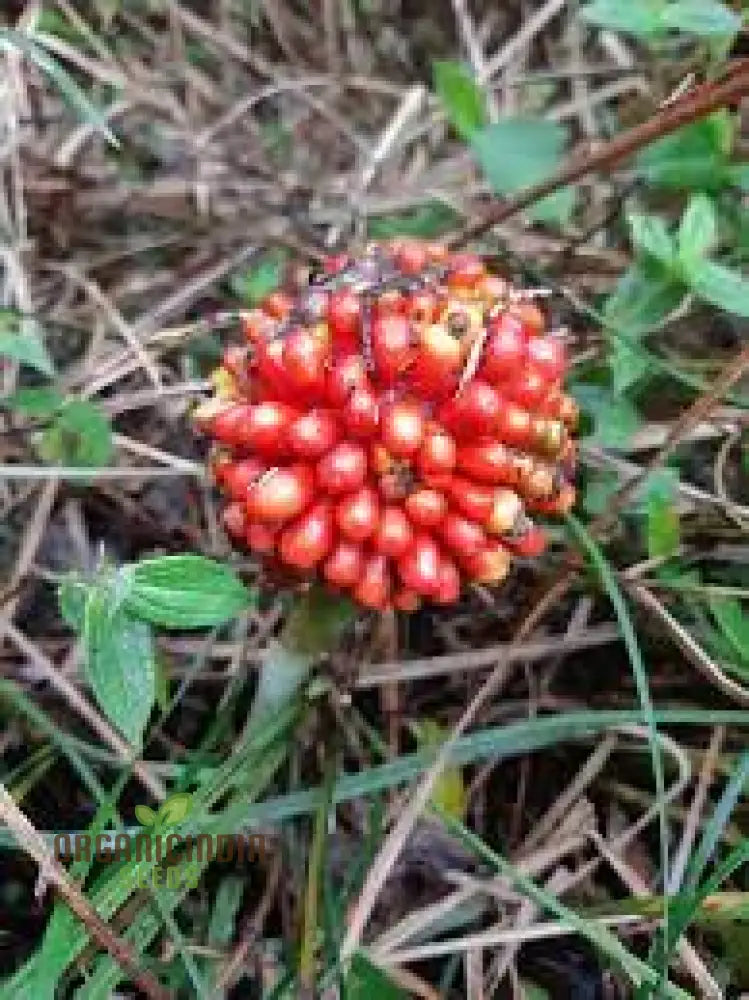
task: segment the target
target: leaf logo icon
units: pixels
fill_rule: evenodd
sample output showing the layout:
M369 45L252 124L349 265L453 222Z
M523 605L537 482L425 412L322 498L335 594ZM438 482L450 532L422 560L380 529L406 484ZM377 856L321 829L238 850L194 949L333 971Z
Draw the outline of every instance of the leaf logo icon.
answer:
M155 825L157 819L157 815L149 806L140 804L135 807L135 813L136 817L142 826L151 826Z

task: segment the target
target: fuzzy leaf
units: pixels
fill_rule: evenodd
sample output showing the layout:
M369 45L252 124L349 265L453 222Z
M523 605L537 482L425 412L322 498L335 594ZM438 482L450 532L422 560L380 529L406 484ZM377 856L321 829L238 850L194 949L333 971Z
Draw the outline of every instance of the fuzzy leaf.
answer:
M55 376L54 365L43 342L38 324L29 320L24 320L15 313L6 309L0 309L0 359L5 358L11 359L36 370L49 377Z
M717 222L714 204L707 195L700 193L692 197L681 221L678 233L679 256L682 261L704 256L707 252L713 248L717 240Z
M740 272L728 268L723 265L705 258L697 259L683 262L688 284L698 297L726 311L749 319L749 282Z
M57 464L80 467L95 467L106 466L110 461L113 449L111 425L107 416L95 404L82 400L72 400L64 404L52 425L44 431L37 446L40 456L46 461Z
M251 603L251 595L231 569L220 563L195 554L185 554L145 559L129 567L130 588L126 600L127 611L134 616L168 628L192 629L220 625L230 620Z

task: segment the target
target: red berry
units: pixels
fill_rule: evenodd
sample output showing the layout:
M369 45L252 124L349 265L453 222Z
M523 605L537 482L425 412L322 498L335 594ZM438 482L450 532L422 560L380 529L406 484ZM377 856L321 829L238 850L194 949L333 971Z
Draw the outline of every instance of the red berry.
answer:
M459 515L448 514L439 527L439 534L446 546L460 562L477 554L487 542L485 533L479 524Z
M452 481L449 494L454 505L464 517L483 525L490 516L494 502L494 489L490 486L477 483L470 479L455 477Z
M230 497L235 500L245 501L249 489L264 471L264 466L255 459L249 458L230 463L221 473L221 483Z
M258 522L251 522L248 526L246 531L245 540L250 550L260 555L269 555L274 552L276 541L276 532L266 524L262 524Z
M258 480L248 494L247 509L250 517L262 521L280 523L297 517L311 502L313 495L313 478L308 466L296 465L286 468L272 469Z
M480 369L481 375L494 385L501 383L517 374L522 365L526 348L526 339L521 322L515 317L505 312L489 321L488 328L488 337L483 351Z
M294 391L283 361L284 343L280 337L260 343L257 347L256 367L259 380L280 399L288 402L294 397Z
M443 556L440 560L438 572L438 585L435 597L435 601L440 604L451 604L457 601L460 595L461 585L460 573L456 565L450 560Z
M429 597L436 596L439 588L439 573L440 555L438 546L430 535L421 533L416 536L410 550L398 561L398 572L405 587L421 595Z
M343 409L343 420L347 430L354 436L363 438L370 437L377 431L379 420L379 405L376 395L366 386L353 389Z
M310 570L326 556L332 547L333 537L332 512L330 504L323 502L314 506L282 532L278 549L281 560L287 565L300 570Z
M400 506L391 505L383 508L372 543L375 549L382 554L396 559L405 553L413 542L414 532L408 520Z
M491 439L477 444L460 447L457 453L457 467L468 476L487 483L499 485L511 484L517 479L511 453L501 442Z
M537 336L529 339L527 346L527 357L530 364L539 374L549 382L555 382L561 377L565 370L567 365L565 346L560 339L550 336Z
M451 429L463 436L481 436L493 433L501 412L501 402L498 393L488 383L478 379L474 379L468 383L458 396L444 404L440 411L440 419Z
M396 316L401 315L405 313L407 302L406 297L399 291L395 289L390 289L381 293L375 301L373 309L373 313L375 317Z
M546 535L542 528L532 525L520 538L507 540L507 543L517 555L530 558L535 558L539 556L544 552L547 542Z
M250 408L247 417L238 430L240 444L262 455L275 458L285 452L288 430L298 414L285 403L268 401L255 404Z
M298 328L291 331L285 339L283 349L283 361L289 381L298 389L304 392L321 391L323 387L327 363L329 355L328 346L321 337L316 336L307 328Z
M257 344L268 337L273 326L272 322L266 313L259 309L251 309L241 315L240 320L243 332L247 341L252 344Z
M314 459L319 458L330 450L338 439L338 430L335 418L329 410L313 409L297 417L291 424L287 433L287 443L290 450L294 455L304 459Z
M508 382L503 390L511 400L528 410L535 410L548 394L549 385L540 373L532 369L524 369L516 379Z
M420 324L431 324L435 322L438 317L440 309L439 303L435 294L426 290L421 290L414 293L407 299L406 306L406 316L415 323Z
M500 488L493 491L493 501L491 511L485 522L486 529L490 534L501 535L511 531L517 523L523 512L523 504L518 494L511 490Z
M438 525L447 512L447 502L443 494L433 489L427 488L422 488L410 494L405 501L405 510L412 523L418 528L430 528Z
M323 575L328 582L334 586L344 589L348 589L354 586L361 577L363 565L363 558L361 548L345 540L340 540L325 561L323 568Z
M391 404L385 408L382 418L381 436L384 447L393 455L397 457L408 457L414 454L420 446L424 435L424 420L421 408L417 404L406 401L400 401Z
M279 320L283 320L291 313L294 307L293 299L286 293L280 290L276 290L268 295L261 304L261 307L269 317Z
M352 290L344 288L332 293L328 305L328 323L336 348L340 350L354 349L358 347L362 310L362 306L360 296Z
M490 542L480 552L465 563L465 569L471 579L478 583L490 585L496 585L504 579L509 571L511 559L507 548L497 542Z
M422 243L415 240L405 240L400 246L395 254L395 265L404 273L410 275L417 275L424 270L427 263L427 253Z
M366 387L368 383L364 361L359 355L351 354L340 359L333 364L328 372L326 383L326 399L330 405L339 407L344 405L356 388Z
M452 259L447 277L448 287L456 289L473 289L477 287L485 276L486 272L484 265L480 258L474 254L455 254Z
M456 461L456 447L454 439L445 431L440 429L428 429L425 434L422 444L417 456L417 467L423 476L448 474L453 471Z
M419 341L413 365L409 374L409 380L420 393L429 399L441 399L455 391L462 362L461 344L441 323L423 327L419 334Z
M540 308L531 301L516 303L512 307L512 312L518 319L521 323L524 332L527 337L542 335L546 324L544 315Z
M531 414L517 403L507 400L503 400L501 405L500 412L495 429L495 435L501 442L514 447L528 448L532 437L532 421Z
M362 542L371 536L377 527L379 511L379 505L376 492L370 486L365 486L344 498L336 505L335 516L336 523L342 534L354 542Z
M394 594L392 602L394 607L400 611L411 613L417 610L420 604L420 598L418 594L406 588L402 588Z
M413 347L410 323L405 317L396 315L385 315L374 319L372 326L372 353L378 379L385 385L393 385L407 368L413 356Z
M380 555L371 555L365 563L360 580L354 591L354 598L365 607L375 610L386 610L392 584L388 568L388 562L386 558Z
M208 423L211 435L220 443L233 446L239 445L242 440L242 428L247 422L252 409L251 404L237 404L227 406L212 417Z
M320 460L317 466L317 480L322 489L329 493L334 494L352 492L360 487L364 482L367 472L367 453L359 444L347 441L342 441Z

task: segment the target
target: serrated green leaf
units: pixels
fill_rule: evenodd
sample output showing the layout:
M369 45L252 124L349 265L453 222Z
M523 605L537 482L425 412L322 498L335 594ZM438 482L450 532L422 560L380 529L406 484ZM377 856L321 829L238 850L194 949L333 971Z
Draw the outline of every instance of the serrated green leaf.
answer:
M140 824L146 827L155 825L157 818L157 814L148 806L144 804L137 804L134 811L137 819Z
M408 994L390 980L383 971L373 964L368 957L358 951L352 959L346 980L345 989L346 1000L403 1000L408 1000Z
M269 294L279 287L282 279L286 260L286 254L278 252L265 254L256 265L233 276L230 280L231 289L249 306L256 306Z
M676 283L672 275L666 273L657 265L650 267L647 261L640 261L628 268L621 276L614 290L606 301L603 311L604 322L608 328L621 330L632 337L654 329L680 304L685 294L682 286Z
M100 706L109 719L136 748L140 746L144 730L154 703L155 691L154 645L151 629L147 623L131 617L117 607L113 609L111 589L106 586L92 588L87 598L83 626L84 663L86 676Z
M664 28L707 38L715 36L731 36L741 29L741 18L724 4L715 0L675 0L661 12L661 23Z
M12 409L20 412L29 417L41 418L50 416L59 410L64 404L64 397L59 391L51 387L21 388L6 398L5 404Z
M106 466L112 457L113 447L111 424L108 417L93 403L83 400L71 400L62 407L52 425L44 431L37 445L38 452L45 461L56 464L79 467L97 467Z
M717 241L717 220L714 203L706 194L698 193L691 198L680 224L678 235L679 255L682 261L692 258L704 256L709 250L713 249Z
M670 269L674 261L675 254L674 244L663 219L657 216L633 212L628 214L628 221L631 232L632 242L636 248L663 265L666 269Z
M143 560L129 567L131 587L126 599L126 607L131 615L168 628L192 629L224 624L250 605L251 595L231 569L213 560L194 554L184 554Z
M434 88L447 114L449 121L460 135L468 142L479 129L486 125L487 117L484 96L469 69L462 63L447 60L434 62L433 70Z
M728 268L723 265L705 258L700 258L683 262L686 280L694 293L700 298L728 312L744 317L749 319L749 281L739 272Z
M471 145L481 167L494 191L504 196L548 178L559 165L569 137L567 129L558 123L538 118L506 118L473 134ZM538 202L528 210L529 217L539 221L566 222L572 213L576 196L574 188L567 187Z
M591 420L594 426L593 432L590 436L590 440L604 446L615 448L624 446L640 424L640 417L632 404L626 397L614 395L611 390L598 386L585 383L576 383L574 390L575 397L582 410Z
M49 377L53 377L55 373L54 365L43 342L39 325L31 320L22 318L12 311L0 308L0 358L12 359Z

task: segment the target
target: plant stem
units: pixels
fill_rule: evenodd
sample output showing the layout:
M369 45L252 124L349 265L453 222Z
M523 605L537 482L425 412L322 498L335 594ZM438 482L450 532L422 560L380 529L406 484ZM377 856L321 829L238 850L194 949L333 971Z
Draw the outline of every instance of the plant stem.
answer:
M301 597L293 608L279 637L268 644L261 668L258 686L248 723L252 728L290 703L309 674L315 661L335 645L344 629L355 615L354 606L343 598L331 594L319 587L313 587Z

